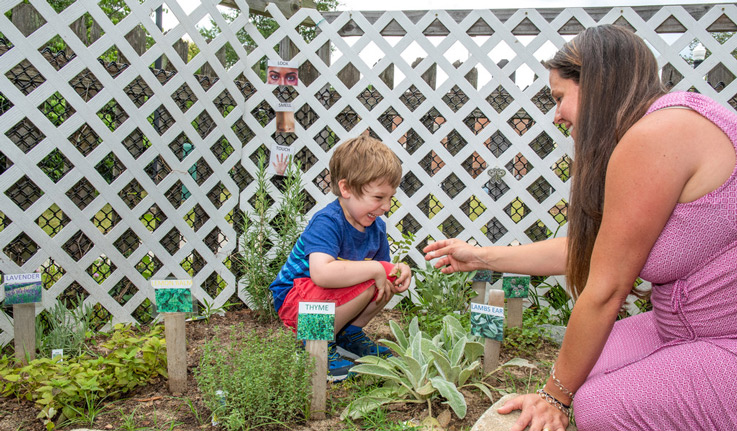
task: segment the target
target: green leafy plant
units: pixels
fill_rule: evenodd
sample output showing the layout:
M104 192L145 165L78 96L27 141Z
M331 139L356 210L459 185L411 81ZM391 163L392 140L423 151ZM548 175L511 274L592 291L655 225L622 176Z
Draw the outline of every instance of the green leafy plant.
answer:
M414 290L409 291L412 304L408 309L410 318L418 317L420 326L431 335L438 333L441 327L444 316L455 313L464 328L470 329L470 317L468 312L470 305L470 300L477 295L471 285L476 272L458 272L446 275L427 261L424 268L418 268L414 270L415 286Z
M86 350L85 341L90 335L93 317L93 309L88 305L84 304L82 296L77 295L76 299L69 302L58 299L54 307L48 310L47 320L36 318L36 345L40 356L50 358L53 349L63 349L64 356L79 356Z
M492 393L482 379L480 358L484 351L484 345L477 341L477 337L470 335L454 315L445 315L442 320L442 330L432 338L419 329L417 316L409 324L408 332L404 333L396 322L390 320L390 326L396 342L389 341L384 339L379 341L393 350L397 355L386 359L374 356L368 356L358 359L359 364L352 368L353 372L363 375L375 376L383 380L384 384L355 400L342 412L341 419L348 418L357 419L385 404L394 403L427 403L430 417L432 414L432 401L437 398L445 399L455 414L460 418L466 417L467 405L460 388L475 387L492 399Z
M248 298L249 306L255 313L258 319L264 321L272 321L277 318L269 285L274 281L281 268L286 261L305 224L305 201L302 185L301 171L299 163L289 163L282 185L283 189L278 205L272 207L271 188L267 179L267 160L264 152L259 152L259 169L256 175L256 189L252 203L254 210L253 214L247 212L243 215L242 234L240 238L240 249L234 260L242 275L239 281Z
M68 419L80 418L85 421L93 420L103 399L117 397L139 386L147 384L160 376L167 376L165 342L162 335L163 326L156 326L146 333L139 333L130 325L117 324L111 334L103 334L99 346L106 354L97 356L85 353L78 357L60 359L38 358L25 366L17 367L14 359L4 355L0 360L0 386L2 395L35 402L41 410L38 416L49 430L55 427L54 421L61 422Z
M253 332L238 340L243 333L242 326L233 330L229 343L221 343L219 334L204 345L202 358L195 372L195 378L207 407L216 415L219 423L227 430L250 429L278 423L292 423L306 417L310 404L312 363L308 354L303 350L296 347L294 335L282 329L272 332L267 335Z
M392 242L391 247L393 251L393 256L392 263L396 264L403 261L404 257L408 254L411 249L415 239L415 236L413 232L402 233L403 240L397 241Z

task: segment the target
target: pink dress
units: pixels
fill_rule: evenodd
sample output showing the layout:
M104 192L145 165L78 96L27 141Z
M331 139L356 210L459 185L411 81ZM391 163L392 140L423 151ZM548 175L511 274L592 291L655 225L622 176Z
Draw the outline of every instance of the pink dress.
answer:
M652 297L653 311L638 315L616 322L598 362L576 395L574 405L576 422L580 431L599 430L737 430L737 165L730 178L716 190L690 203L678 204L652 249L640 276L653 283ZM737 149L737 115L701 94L681 92L666 95L655 102L648 112L672 106L686 106L698 112L722 129Z

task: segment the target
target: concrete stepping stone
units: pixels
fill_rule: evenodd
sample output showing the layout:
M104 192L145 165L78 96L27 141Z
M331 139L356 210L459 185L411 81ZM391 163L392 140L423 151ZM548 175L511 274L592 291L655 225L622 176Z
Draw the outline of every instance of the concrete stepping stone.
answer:
M497 414L497 409L501 407L506 401L517 396L517 394L509 394L504 396L491 406L477 421L474 425L471 431L508 431L518 419L520 414L519 410L510 413L506 415ZM569 424L565 431L577 431L576 425Z

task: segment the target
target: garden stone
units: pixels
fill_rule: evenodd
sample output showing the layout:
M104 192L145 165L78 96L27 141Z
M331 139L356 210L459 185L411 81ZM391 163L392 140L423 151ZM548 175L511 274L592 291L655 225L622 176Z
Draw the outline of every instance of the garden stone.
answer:
M561 345L566 331L566 327L557 325L547 324L538 325L538 327L542 332L544 336L552 342L559 346Z
M519 417L520 411L514 411L506 415L497 414L497 409L501 407L506 401L517 396L517 394L509 394L504 396L491 406L477 421L474 425L471 431L508 431L512 427ZM576 425L569 424L565 431L577 431ZM529 427L524 429L529 429Z

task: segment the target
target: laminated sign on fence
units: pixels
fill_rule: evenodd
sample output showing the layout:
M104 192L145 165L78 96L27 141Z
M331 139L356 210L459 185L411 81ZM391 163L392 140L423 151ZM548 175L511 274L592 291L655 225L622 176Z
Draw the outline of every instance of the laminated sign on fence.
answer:
M42 298L42 279L40 273L30 273L26 274L8 274L3 277L4 285L5 297L4 304L7 305L24 304L41 302Z
M333 340L334 336L335 310L335 304L323 302L299 302L298 319L297 338L304 340Z
M189 313L193 311L191 291L192 280L152 280L151 282L154 289L156 306L158 311L162 313L171 313L180 312Z

